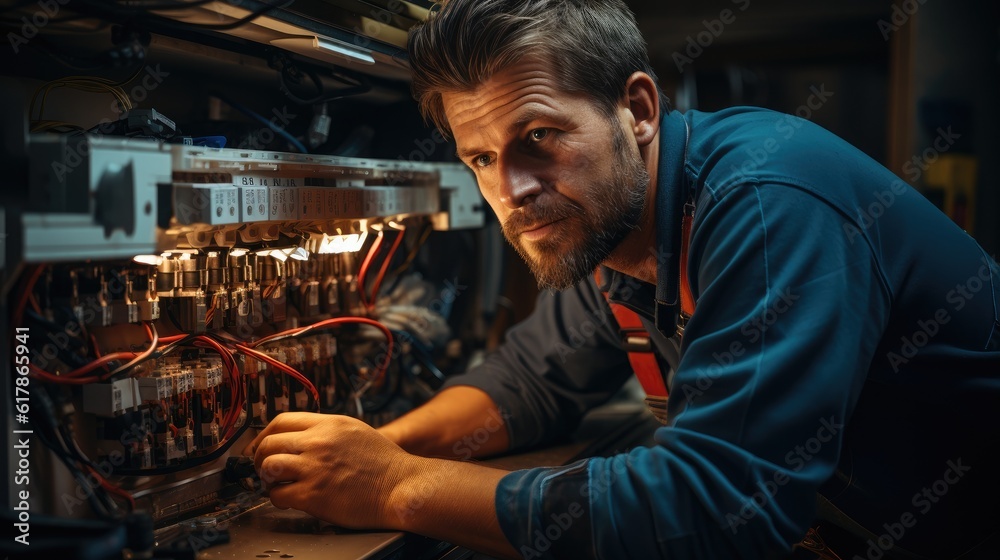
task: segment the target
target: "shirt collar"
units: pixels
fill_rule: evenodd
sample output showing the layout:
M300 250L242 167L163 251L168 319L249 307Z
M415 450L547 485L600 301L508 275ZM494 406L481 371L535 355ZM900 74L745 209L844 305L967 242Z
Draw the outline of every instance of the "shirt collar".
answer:
M664 115L661 119L656 200L656 231L657 283L654 294L650 294L652 286L636 279L608 269L602 270L602 277L610 280L607 284L609 299L627 305L636 311L654 319L657 329L670 337L675 330L679 301L681 220L686 193L684 174L684 168L688 138L688 125L682 114L675 110Z

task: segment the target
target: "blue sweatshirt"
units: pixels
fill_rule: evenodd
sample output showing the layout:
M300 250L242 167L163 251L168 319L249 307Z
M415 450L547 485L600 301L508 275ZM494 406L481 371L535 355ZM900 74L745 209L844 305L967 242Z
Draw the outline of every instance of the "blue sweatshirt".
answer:
M895 547L935 558L969 548L1000 526L995 500L1000 496L1000 327L1000 267L978 244L916 191L869 157L824 129L796 117L754 108L734 108L716 113L673 112L663 116L656 206L658 273L656 286L608 270L604 287L588 279L565 291L541 294L534 314L510 331L504 344L480 366L448 383L483 388L504 412L513 449L546 442L573 429L585 411L609 398L631 373L614 319L601 292L639 312L649 330L667 376L669 422L655 433L655 445L608 458L594 458L567 466L516 471L503 478L496 494L496 512L505 535L524 558L772 558L787 555L817 518L817 495L865 529L869 559ZM698 306L680 343L673 337L678 309L680 218L685 201L694 200L696 210L688 256L688 276Z

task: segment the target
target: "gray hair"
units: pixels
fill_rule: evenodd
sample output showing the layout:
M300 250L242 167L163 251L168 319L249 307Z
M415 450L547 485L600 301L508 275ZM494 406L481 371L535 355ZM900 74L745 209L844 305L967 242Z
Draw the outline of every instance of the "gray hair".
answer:
M656 76L650 65L646 46L632 13L622 0L450 0L425 23L411 29L408 44L409 58L413 76L412 89L424 118L434 124L445 134L451 133L443 108L442 93L472 91L497 72L513 65L527 54L539 55L548 60L562 89L569 93L582 93L592 98L597 108L609 116L624 95L627 80L635 71L644 72L656 80ZM661 112L669 112L669 101L661 90L659 96Z

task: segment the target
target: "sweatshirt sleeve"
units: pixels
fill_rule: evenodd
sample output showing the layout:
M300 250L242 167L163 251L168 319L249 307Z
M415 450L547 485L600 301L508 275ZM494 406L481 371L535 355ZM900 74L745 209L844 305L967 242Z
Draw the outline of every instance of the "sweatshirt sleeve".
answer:
M507 426L512 449L544 443L572 431L586 411L608 400L632 374L627 355L621 347L616 323L608 305L592 278L587 278L568 290L540 293L532 314L509 331L503 344L480 365L461 375L450 378L444 387L460 385L477 387L486 392L498 406Z

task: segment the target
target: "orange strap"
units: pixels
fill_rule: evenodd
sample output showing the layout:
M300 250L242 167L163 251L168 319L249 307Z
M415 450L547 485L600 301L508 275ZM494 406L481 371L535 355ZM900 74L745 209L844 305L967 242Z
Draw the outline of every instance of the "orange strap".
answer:
M666 400L668 393L664 376L653 352L652 343L648 332L643 325L637 313L621 304L607 300L619 326L624 347L628 354L629 361L636 376L647 395L647 402L650 397ZM680 260L680 295L681 311L679 315L677 330L678 336L682 336L688 320L695 312L695 302L687 276L687 260L691 226L693 219L693 205L685 209L682 221L682 234ZM595 281L601 285L600 269L595 270ZM603 292L607 299L608 292Z
M648 397L659 397L666 399L668 393L663 375L652 349L652 342L648 332L643 325L637 313L623 305L609 300L609 305L618 324L624 347L628 354L629 361L636 376ZM601 283L599 268L595 273L595 279L599 286ZM604 292L606 299L608 294Z
M690 241L690 235L693 219L693 205L690 205L690 214L686 207L682 220L682 234L680 256L680 295L681 311L678 323L678 335L682 336L688 320L694 314L695 308L695 301L691 290L687 272L688 248Z

